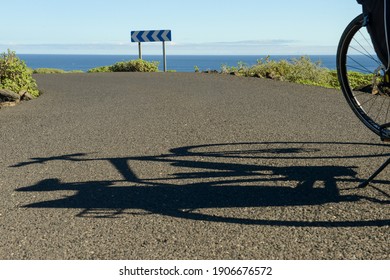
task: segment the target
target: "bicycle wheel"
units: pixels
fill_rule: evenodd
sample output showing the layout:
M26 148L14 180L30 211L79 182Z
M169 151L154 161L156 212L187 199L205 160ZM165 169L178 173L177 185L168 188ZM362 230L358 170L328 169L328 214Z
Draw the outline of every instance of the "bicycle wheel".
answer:
M341 88L348 103L354 112L365 125L384 140L390 140L390 84L386 82L388 75L385 68L376 55L371 39L366 27L363 26L364 19L363 15L358 15L348 26L342 35L338 49L337 58L337 68L338 76Z

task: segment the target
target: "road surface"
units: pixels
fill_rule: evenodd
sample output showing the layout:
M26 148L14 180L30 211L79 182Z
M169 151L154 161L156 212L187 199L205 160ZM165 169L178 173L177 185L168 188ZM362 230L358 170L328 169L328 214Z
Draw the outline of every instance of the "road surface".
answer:
M0 140L0 259L296 259L389 259L390 211L389 169L384 171L367 189L356 189L357 185L370 175L390 154L390 149L357 120L338 91L261 79L208 74L182 73L106 73L99 74L35 75L43 95L38 99L0 110L1 129Z

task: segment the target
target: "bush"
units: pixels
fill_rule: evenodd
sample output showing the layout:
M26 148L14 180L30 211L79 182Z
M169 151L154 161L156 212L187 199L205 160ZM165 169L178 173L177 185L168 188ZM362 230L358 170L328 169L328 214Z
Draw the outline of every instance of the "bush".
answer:
M36 68L38 69L34 69L33 72L35 74L59 74L66 73L65 71L61 69L47 68Z
M38 68L33 70L33 74L64 74L81 73L85 73L81 70L76 70L66 71L61 69L49 68Z
M87 71L89 73L115 72L158 72L158 68L159 62L150 62L140 59L135 60L127 61L115 63L114 65L108 66L103 66L94 68Z
M111 66L110 69L113 72L158 72L158 68L159 62L150 62L140 59L136 59L138 60L134 60L125 62L119 62Z
M268 57L258 60L256 65L249 67L243 63L239 63L237 67L230 67L224 64L221 68L221 73L233 73L241 76L265 78L302 84L320 86L328 88L340 88L337 75L337 71L322 67L320 62L312 62L309 57L304 56L298 59L294 59L290 61L284 60L279 61L271 60L269 56ZM367 75L356 73L356 82L354 82L355 86L365 84L370 79Z
M349 80L351 88L355 89L359 88L363 86L372 85L372 82L374 78L374 75L370 74L365 74L357 72L351 72L349 75Z
M0 57L0 88L10 90L14 92L18 93L22 91L26 91L35 97L39 97L39 91L37 87L36 81L32 78L32 70L26 66L25 62L21 60L16 56L15 52L8 50L8 53L3 53Z
M110 68L112 66L103 66L99 67L93 68L87 71L89 73L97 73L112 72Z

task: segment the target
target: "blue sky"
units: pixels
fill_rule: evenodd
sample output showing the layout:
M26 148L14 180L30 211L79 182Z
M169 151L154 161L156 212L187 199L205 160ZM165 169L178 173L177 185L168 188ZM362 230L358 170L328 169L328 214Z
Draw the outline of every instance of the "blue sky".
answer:
M194 0L190 1L180 0L86 0L12 0L1 3L0 53L9 48L21 54L33 53L56 54L138 54L137 44L130 41L130 32L136 30L171 29L173 41L167 44L167 54L257 55L298 54L335 54L338 41L345 26L357 15L361 12L361 7L353 0L246 0L242 1L218 0ZM148 43L143 46L144 54L161 54L161 43Z

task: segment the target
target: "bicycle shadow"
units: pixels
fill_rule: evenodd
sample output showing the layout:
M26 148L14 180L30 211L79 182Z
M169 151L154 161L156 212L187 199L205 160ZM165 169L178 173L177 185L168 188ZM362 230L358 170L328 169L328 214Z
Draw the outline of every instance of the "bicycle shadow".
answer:
M321 220L314 221L302 220L277 220L208 214L208 209L225 209L316 206L331 203L351 203L364 200L380 205L390 204L390 196L380 199L353 194L341 194L337 184L342 181L359 182L355 168L336 165L324 166L309 166L305 165L277 166L255 164L241 160L254 159L269 160L277 155L277 159L314 159L322 157L315 155L321 150L310 147L288 147L259 148L259 143L204 145L171 149L169 153L155 156L103 158L87 158L87 154L75 154L44 158L35 158L30 161L17 164L12 167L21 167L32 164L44 164L53 161L87 162L96 161L107 161L120 173L122 178L117 180L76 182L67 183L58 178L45 179L31 186L20 188L18 192L39 192L72 191L72 195L54 200L38 202L23 206L29 208L83 209L78 215L79 217L102 218L112 218L127 214L139 215L156 214L186 219L243 224L277 226L314 227L341 227L390 226L390 220L350 221L341 220L337 221ZM174 171L154 178L140 178L131 166L136 162L161 164ZM239 146L255 146L257 149L225 149ZM358 157L368 157L371 155L358 155ZM381 184L390 184L387 180ZM196 151L200 149L208 151Z

